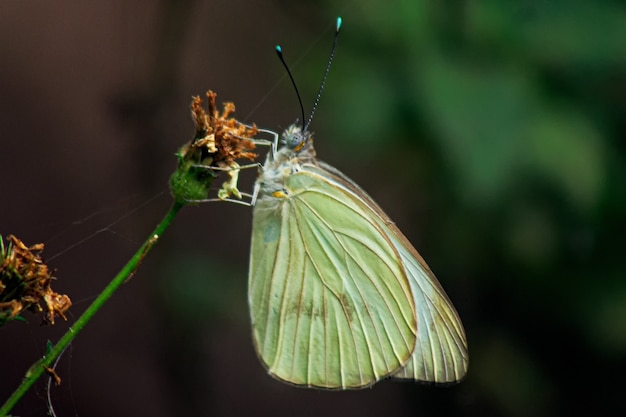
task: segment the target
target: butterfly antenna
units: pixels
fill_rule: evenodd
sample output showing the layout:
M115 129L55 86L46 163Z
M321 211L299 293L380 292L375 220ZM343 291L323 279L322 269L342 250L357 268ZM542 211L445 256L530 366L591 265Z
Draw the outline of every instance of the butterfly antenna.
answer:
M303 126L303 131L307 130L312 120L320 100L321 94L324 88L326 80L330 70L331 65L333 60L338 38L339 33L342 23L342 18L337 16L336 26L336 30L330 55L324 75L313 106L309 118Z
M275 49L280 60L287 72L297 95L298 100L300 107L302 116L303 130L304 132L305 128L304 122L305 118L303 103L298 89L294 78L285 60L283 55L281 46L277 45Z

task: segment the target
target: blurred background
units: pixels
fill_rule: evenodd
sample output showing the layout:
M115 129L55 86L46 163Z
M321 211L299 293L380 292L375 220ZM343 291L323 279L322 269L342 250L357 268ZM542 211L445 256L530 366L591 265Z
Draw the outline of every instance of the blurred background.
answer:
M604 416L626 414L623 376L626 371L626 261L623 238L626 227L626 9L621 1L343 1L197 1L1 2L0 7L0 178L0 235L15 234L28 244L45 242L44 258L57 270L54 289L72 298L69 322L40 328L39 317L26 313L29 323L12 322L0 329L0 403L9 397L32 362L44 354L47 340L57 340L143 242L171 204L166 184L177 163L173 153L195 133L188 111L191 97L215 89L219 102L235 101L238 120L281 131L301 115L295 94L272 48L281 43L309 113L330 51L336 15L345 18L335 60L312 127L319 156L353 178L388 212L433 268L464 320L470 351L470 369L465 381L450 388L386 381L359 392L326 392L294 388L268 377L254 351L248 315L246 285L252 209L230 204L207 204L184 209L137 272L82 332L57 365L62 385L51 389L51 402L58 415L97 416L231 416L565 416L587 412ZM44 379L12 411L17 416L41 416L48 410ZM242 189L251 189L255 172L242 173Z

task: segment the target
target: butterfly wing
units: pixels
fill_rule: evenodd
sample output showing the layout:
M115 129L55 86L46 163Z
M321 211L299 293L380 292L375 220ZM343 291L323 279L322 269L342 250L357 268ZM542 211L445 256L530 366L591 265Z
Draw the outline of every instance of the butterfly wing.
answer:
M258 199L254 209L249 289L249 300L255 347L262 361L273 376L290 383L325 388L362 388L397 371L408 361L414 350L417 328L414 299L406 271L397 248L380 223L375 210L324 172L304 170L285 177L285 193L279 198L267 196Z
M386 232L399 254L407 273L413 294L417 313L418 331L416 346L409 362L391 376L400 379L410 379L427 382L446 383L458 381L466 374L468 366L467 342L463 326L456 310L438 281L426 263L409 241L382 210L365 191L339 171L323 162L319 162L320 167L340 180L371 207L376 212L379 225Z
M392 375L394 378L415 380L439 383L446 383L458 381L466 374L468 365L467 343L464 330L460 319L454 307L434 275L421 257L399 231L391 237L400 254L408 274L413 292L417 312L418 328L418 336L414 352L409 362L400 370Z

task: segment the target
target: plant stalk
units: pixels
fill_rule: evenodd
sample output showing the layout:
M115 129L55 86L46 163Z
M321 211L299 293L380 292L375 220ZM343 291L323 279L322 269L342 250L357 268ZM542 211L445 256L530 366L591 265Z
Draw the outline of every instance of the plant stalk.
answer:
M85 326L122 284L132 277L144 258L169 226L176 215L185 204L180 202L175 202L167 214L156 227L150 236L129 261L105 288L100 294L44 357L34 363L27 372L22 382L0 409L0 417L5 417L15 405L24 395L41 375L54 364L57 359Z

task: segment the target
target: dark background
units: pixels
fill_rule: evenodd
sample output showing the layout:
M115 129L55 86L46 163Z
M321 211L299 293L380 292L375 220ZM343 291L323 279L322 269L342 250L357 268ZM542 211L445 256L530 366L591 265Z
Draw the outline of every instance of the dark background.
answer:
M626 10L620 1L225 1L55 2L0 2L0 234L15 234L28 244L46 243L45 258L57 271L56 291L69 294L74 303L69 322L40 328L38 317L27 313L28 324L13 322L0 329L0 402L14 390L31 363L45 353L46 339L57 340L134 252L171 205L166 183L175 166L174 151L194 135L188 108L191 96L215 89L219 102L235 101L238 119L280 131L300 116L295 94L272 48L280 42L295 74L308 113L326 64L337 14L345 19L335 59L313 126L319 156L349 175L380 203L426 258L454 302L464 322L470 347L470 370L464 382L449 388L385 381L357 392L325 392L294 388L275 381L265 373L252 348L246 300L251 208L236 205L208 204L184 209L136 274L95 317L62 358L56 370L64 381L50 393L58 416L175 416L180 415L317 416L470 416L625 415L626 348L625 165L626 159ZM14 409L15 416L45 415L45 385L42 379ZM253 170L243 175L242 189L251 189Z

